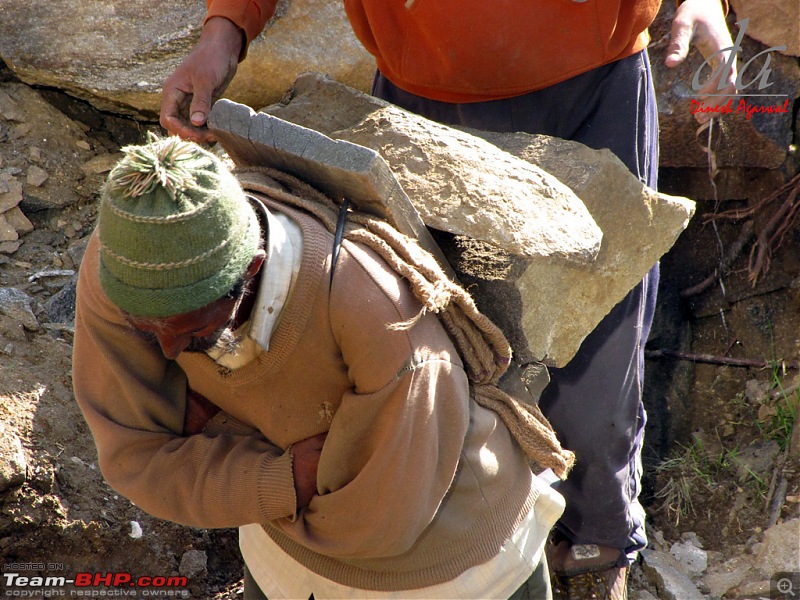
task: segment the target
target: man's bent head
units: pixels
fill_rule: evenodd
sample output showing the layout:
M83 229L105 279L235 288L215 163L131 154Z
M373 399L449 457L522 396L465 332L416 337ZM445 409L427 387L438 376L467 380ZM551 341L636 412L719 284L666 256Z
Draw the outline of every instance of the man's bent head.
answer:
M129 315L142 318L161 318L187 314L207 306L226 296L246 272L259 247L260 231L258 220L238 182L219 159L196 144L174 137L162 139L152 138L148 144L123 148L125 156L110 173L102 194L98 226L101 248L100 281L109 299Z

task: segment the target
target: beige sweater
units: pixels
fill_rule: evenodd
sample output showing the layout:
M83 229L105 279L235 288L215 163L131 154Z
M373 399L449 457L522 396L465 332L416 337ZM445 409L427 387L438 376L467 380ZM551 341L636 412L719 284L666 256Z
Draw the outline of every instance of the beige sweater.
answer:
M155 516L192 526L210 528L259 523L285 551L315 572L347 586L380 590L403 590L437 584L493 557L537 499L528 463L496 414L472 403L461 361L435 315L427 315L408 331L391 331L386 325L414 317L421 309L406 283L369 249L345 241L331 289L329 271L332 237L310 216L273 204L301 225L304 244L300 273L269 347L254 362L234 371L223 370L204 354L183 353L174 363L126 323L98 284L98 236L92 236L80 273L73 363L74 393L96 440L101 470L112 487ZM318 472L318 494L307 509L296 510L289 445L327 430ZM200 435L182 436L187 384L221 407L223 412Z

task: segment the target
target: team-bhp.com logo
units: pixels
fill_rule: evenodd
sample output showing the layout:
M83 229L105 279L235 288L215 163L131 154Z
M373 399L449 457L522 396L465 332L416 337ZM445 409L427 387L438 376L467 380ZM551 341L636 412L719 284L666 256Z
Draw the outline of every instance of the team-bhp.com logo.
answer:
M775 93L770 89L775 83L770 81L771 69L771 52L787 50L787 45L770 47L760 52L739 66L735 82L736 95L724 93L734 62L742 51L742 44L749 21L749 17L735 23L740 27L734 46L726 48L707 58L695 73L692 82L692 88L696 93L696 97L702 96L710 100L691 99L691 113L743 114L748 121L754 114L773 113L789 113L789 99L788 94ZM701 76L707 71L706 67L712 68L712 72L706 81L718 81L716 93L699 93L702 87ZM772 104L753 103L747 99L752 97L772 98ZM718 55L731 51L717 69L713 69L712 62L716 62ZM759 71L755 73L754 69L758 67L758 59L763 56L764 60Z
M78 597L111 598L140 597L171 598L190 597L187 578L183 576L144 576L134 577L131 573L123 572L94 573L88 572L80 572L71 577L61 576L47 576L33 575L16 572L3 572L4 597L27 598Z

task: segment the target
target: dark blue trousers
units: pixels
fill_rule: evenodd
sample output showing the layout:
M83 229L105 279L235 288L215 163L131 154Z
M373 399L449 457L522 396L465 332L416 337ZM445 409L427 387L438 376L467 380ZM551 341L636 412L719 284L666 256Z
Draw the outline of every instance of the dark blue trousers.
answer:
M641 476L641 453L646 416L642 401L644 350L655 307L658 273L657 264L639 285L622 300L584 341L577 355L564 369L551 369L552 380L541 398L542 410L554 426L564 446L576 452L576 466L566 482L560 484L559 491L566 497L567 509L557 528L574 543L594 543L621 549L631 558L646 544L644 512L638 501ZM453 104L426 99L401 90L378 73L372 94L440 123L501 132L523 132L543 134L574 140L593 148L607 148L614 152L641 181L654 188L657 184L658 148L657 110L646 51L599 68L543 90L508 99L475 103Z

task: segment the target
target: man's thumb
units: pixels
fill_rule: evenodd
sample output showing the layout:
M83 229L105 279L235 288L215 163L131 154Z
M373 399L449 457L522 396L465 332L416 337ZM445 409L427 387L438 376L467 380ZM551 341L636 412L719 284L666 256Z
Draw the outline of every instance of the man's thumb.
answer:
M671 36L671 42L667 49L667 55L665 59L666 66L671 67L675 67L684 61L688 55L690 43L692 36L692 27L675 20L672 27Z
M189 115L192 125L199 127L204 126L206 123L207 117L210 111L210 102L204 98L199 98L195 95L190 105Z

